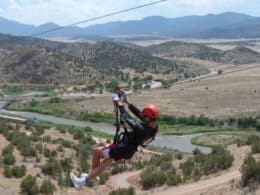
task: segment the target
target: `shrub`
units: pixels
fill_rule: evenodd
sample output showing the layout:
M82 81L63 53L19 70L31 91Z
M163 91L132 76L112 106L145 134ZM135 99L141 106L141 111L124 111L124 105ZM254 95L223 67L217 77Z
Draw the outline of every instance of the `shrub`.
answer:
M160 166L162 172L163 171L164 172L171 169L173 167L172 162L168 161L164 161Z
M239 118L238 121L238 127L240 128L244 128L255 127L256 125L256 119L252 117L249 117L245 118Z
M49 99L49 103L58 103L62 102L61 98L57 97L54 97Z
M39 191L39 186L38 188L36 177L34 177L30 175L27 176L27 177L23 179L20 186L22 193L23 193L27 195L34 195L38 193Z
M36 125L35 126L35 130L37 135L43 135L44 133L44 129L46 128L42 125L38 125L40 124Z
M259 131L260 131L260 121L258 120L256 124L256 130Z
M56 189L55 185L51 183L52 182L48 180L44 180L40 187L40 191L42 194L46 194L48 195L53 194Z
M48 143L52 142L51 141L51 137L49 136L43 136L42 141Z
M223 74L223 70L219 69L221 70L218 70L218 75L219 75Z
M47 148L45 147L43 151L44 156L48 158L51 156L51 151Z
M42 167L42 172L45 174L49 175L53 177L55 177L59 175L61 173L62 169L61 165L59 161L53 158L50 158L46 164Z
M14 166L12 169L12 174L13 176L18 178L21 177L25 176L26 172L26 168L23 164L22 166Z
M10 153L6 154L3 156L3 163L7 165L13 165L15 162L15 157Z
M117 165L113 166L111 173L113 175L120 173L126 170L127 169L126 164L115 164Z
M60 128L58 129L60 133L65 134L66 134L66 130L62 128Z
M204 115L200 115L197 119L196 121L196 125L201 126L207 126L205 125L209 124L209 118L205 117Z
M57 151L62 152L64 151L63 147L60 145L57 147Z
M39 153L42 153L43 149L43 147L41 143L37 144L36 143L35 147L38 152L39 150Z
M179 160L183 159L183 156L181 152L177 152L177 155L176 153L175 158Z
M2 152L2 155L11 154L12 154L13 150L14 150L14 146L10 144L4 148Z
M256 162L254 158L252 156L248 156L244 161L244 162L241 168L242 177L241 178L241 182L242 186L247 186L250 182L254 181L258 183L260 182L260 162Z
M167 180L166 178L166 184L171 186L172 185L177 185L182 182L181 178L176 172L176 170L177 169L173 168L171 169L167 172L166 176Z
M66 140L62 140L62 142L61 143L63 147L67 148L71 148L72 147L72 143L71 142Z
M32 100L30 105L32 106L30 107L36 107L40 104L35 100Z
M106 172L103 172L100 176L100 184L103 185L107 182L105 181L108 181L110 174Z
M84 133L80 131L75 131L75 133L73 135L73 139L77 140L78 139L84 138Z
M188 160L181 164L180 163L180 167L182 171L184 178L184 180L186 180L191 177L194 169L194 162L192 158L189 158Z
M217 146L212 149L212 153L210 154L204 154L197 150L194 151L194 157L189 159L185 162L180 165L180 169L181 168L183 173L184 179L185 180L192 178L196 180L200 178L202 174L208 175L215 172L229 168L232 164L234 158L230 153L230 152L225 150L222 146Z
M66 172L70 171L73 167L71 163L71 159L67 158L60 160L60 163L62 168L64 172Z
M127 189L121 188L123 189L119 188L118 190L115 190L109 193L109 195L135 195L135 191L134 188L131 187Z
M82 172L88 172L90 167L90 165L88 163L86 158L84 157L80 157L80 167Z
M248 136L247 139L246 144L248 145L252 145L257 142L260 141L260 137L258 135L252 134Z
M160 170L160 168L152 166L150 166L143 171L140 176L141 178L141 183L145 191L146 190L147 190L154 187L161 186L165 183L166 179L166 177L165 173Z
M58 151L55 150L51 151L51 155L52 157L56 157L57 156L57 152Z
M162 115L159 120L167 123L168 124L172 124L173 125L177 123L177 120L175 116Z
M252 149L253 154L258 153L260 153L260 140L253 142L251 146L251 151Z
M11 142L12 144L16 146L16 148L20 151L23 156L36 156L36 152L34 148L33 148L30 140L28 136L24 133L18 132L20 131L12 131L14 132L9 132L5 135L7 140Z
M4 176L10 178L11 178L13 174L12 171L11 167L9 165L5 165L7 166L4 166Z

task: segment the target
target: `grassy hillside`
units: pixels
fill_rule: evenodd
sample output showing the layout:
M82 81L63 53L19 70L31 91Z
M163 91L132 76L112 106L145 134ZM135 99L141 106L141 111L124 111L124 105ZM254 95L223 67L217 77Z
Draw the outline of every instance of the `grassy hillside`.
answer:
M221 51L220 50L205 46L200 44L190 43L175 41L171 41L169 42L163 43L159 45L156 45L148 46L147 49L150 53L157 56L168 57L191 57L208 60L212 60L214 61L218 60L221 55Z
M147 51L153 55L163 57L189 57L196 58L204 60L209 60L224 63L226 63L243 64L260 62L260 54L257 52L253 50L246 47L239 46L231 50L225 51L223 51L213 48L200 44L181 42L175 41L171 41L169 42L163 43L159 45L155 45L149 46L147 47Z
M85 43L64 43L56 42L40 39L25 37L18 37L0 34L0 49L8 50L8 54L0 55L0 60L4 63L0 64L5 80L9 82L16 82L42 84L92 84L98 81L104 82L116 78L120 80L128 81L130 73L124 70L129 69L142 78L143 73L157 75L161 77L165 75L176 77L176 73L181 76L189 68L182 62L155 57L148 53L143 52L114 43L108 42L99 42L95 44Z
M260 61L260 53L257 52L253 50L246 47L240 46L238 46L234 48L234 49L223 52L223 54L220 60L222 61L220 62L227 63L241 64L256 63L256 62L259 63Z
M59 52L49 50L45 48L33 47L25 47L15 52L11 53L2 59L2 70L4 77L7 82L22 83L45 84L78 84L88 82L93 79L90 75L96 71L92 68L86 65L86 63L77 58L73 58L67 55L63 54Z

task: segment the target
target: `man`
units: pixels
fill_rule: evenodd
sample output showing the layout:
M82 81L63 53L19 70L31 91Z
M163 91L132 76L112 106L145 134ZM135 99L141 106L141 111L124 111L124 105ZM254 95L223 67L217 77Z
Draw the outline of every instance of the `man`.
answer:
M117 142L101 148L97 148L93 150L92 167L90 174L82 174L80 178L75 175L76 174L70 173L71 179L75 187L79 189L86 185L89 181L94 179L104 171L106 167L110 166L113 162L117 162L122 159L128 159L132 157L137 150L138 146L144 144L147 140L151 139L153 140L158 130L158 125L156 121L159 116L159 109L155 105L149 104L145 106L142 112L132 104L130 104L125 97L123 102L127 104L130 111L142 121L135 121L128 113L122 103L118 94L113 95L113 101L119 109L122 117L125 122L131 127L132 131Z

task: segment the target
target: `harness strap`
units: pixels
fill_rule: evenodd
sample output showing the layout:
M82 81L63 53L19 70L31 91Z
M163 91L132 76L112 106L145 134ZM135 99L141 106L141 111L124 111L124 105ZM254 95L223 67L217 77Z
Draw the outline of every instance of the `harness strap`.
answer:
M117 105L116 108L116 133L114 137L113 143L116 144L116 142L117 142L120 129L119 116L119 109Z
M155 138L155 136L154 136L150 138L149 141L144 144L142 143L143 144L139 144L144 148L148 146L148 144L152 142Z

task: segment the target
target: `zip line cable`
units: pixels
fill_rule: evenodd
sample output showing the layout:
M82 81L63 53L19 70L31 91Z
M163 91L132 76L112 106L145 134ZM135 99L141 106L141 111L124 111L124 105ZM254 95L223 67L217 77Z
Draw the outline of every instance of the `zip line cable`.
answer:
M67 28L80 24L85 23L96 20L111 16L126 12L127 12L138 9L146 7L157 4L167 1L169 0L159 0L161 1L157 1L149 3L134 7L123 10L122 10L115 12L114 12L100 16L91 18L86 20L81 21L64 26L58 27L51 29L38 33L36 33L28 36L34 37L51 32L56 31Z

